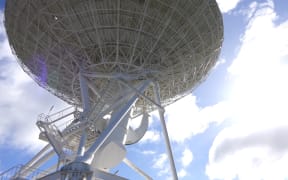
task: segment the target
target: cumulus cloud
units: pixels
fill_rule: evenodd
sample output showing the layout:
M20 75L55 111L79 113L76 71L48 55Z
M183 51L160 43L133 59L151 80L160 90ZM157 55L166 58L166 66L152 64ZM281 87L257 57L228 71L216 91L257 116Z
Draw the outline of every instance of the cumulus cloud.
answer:
M155 130L148 130L143 137L139 143L152 143L159 142L160 138L160 134L159 131Z
M3 39L4 37L5 32L5 28L3 24L5 24L3 22L4 18L4 14L3 10L0 10L0 16L1 20L0 25L0 39Z
M141 151L142 154L147 155L152 155L156 154L156 151L149 150L148 150Z
M168 155L165 153L157 153L153 151L152 152L148 151L142 154L147 154L152 155L154 156L153 161L152 167L158 172L157 175L163 179L172 179L170 166L169 163ZM189 176L189 174L187 171L189 167L193 160L193 155L192 151L188 148L186 146L182 152L182 153L178 155L178 152L176 157L180 157L178 158L173 157L177 165L178 162L179 164L177 174L179 178L183 178Z
M225 102L221 102L217 104L203 108L200 108L197 104L195 96L189 95L188 96L167 107L166 110L167 127L171 140L176 142L181 143L190 138L194 135L205 132L204 131L208 128L211 123L221 123L229 117L229 105Z
M16 61L16 58L12 55L4 28L3 21L3 12L0 12L0 38L0 103L0 145L3 146L3 145L23 150L27 150L30 152L38 150L43 145L42 141L38 140L39 131L35 123L36 123L37 115L43 112L47 112L52 105L61 108L67 105L36 85L27 74L25 74Z
M170 170L169 165L168 158L167 154L163 153L158 155L153 159L153 165L152 167L158 171L157 176L166 176L170 174Z
M193 155L192 151L187 148L185 148L182 154L181 161L183 167L186 167L190 165L193 159Z
M193 159L193 155L192 151L188 148L186 147L182 153L180 160L181 162L181 166L182 166L180 170L179 169L177 173L179 178L183 178L189 175L187 171L188 168L191 163L192 163Z
M280 126L271 128L272 127L266 127L266 129L261 129L255 130L248 132L245 127L236 126L225 130L216 138L220 138L214 141L217 145L216 148L213 152L215 153L211 155L212 160L216 162L224 159L227 154L232 154L236 151L244 149L248 147L266 147L270 149L274 153L282 153L288 151L288 143L283 137L288 137L288 125L284 126ZM245 131L245 134L242 132Z
M9 45L8 40L6 37L6 34L4 25L3 21L4 17L4 15L3 11L0 10L0 39L0 59L3 60L4 58L8 58L9 59L13 58L13 56L10 49Z
M268 126L266 129L252 130L248 132L245 126L240 127L238 126L231 127L224 130L217 136L210 151L209 158L210 163L205 170L211 179L227 179L231 180L237 177L241 180L250 179L270 179L284 179L288 177L288 173L285 168L288 161L288 142L285 140L288 135L288 125L284 126L280 126L272 128Z
M284 179L288 177L288 173L283 169L287 166L288 160L288 147L286 142L288 126L288 113L286 107L288 107L288 87L287 83L288 71L288 33L288 20L279 24L275 23L278 17L274 9L273 1L269 0L261 3L254 3L250 5L251 12L246 14L249 20L246 30L242 38L242 44L236 57L228 71L235 81L230 94L230 106L233 110L232 118L235 125L224 130L218 134L209 152L209 162L206 168L206 172L210 179L231 179L238 178L239 180L246 179Z
M236 8L238 4L241 0L217 0L218 5L222 13L227 13L231 11Z
M226 63L226 59L222 58L218 60L213 68L214 69L218 68L220 65L221 67L221 65Z
M183 177L187 176L187 171L185 169L181 169L178 174L179 179L180 178L185 178Z

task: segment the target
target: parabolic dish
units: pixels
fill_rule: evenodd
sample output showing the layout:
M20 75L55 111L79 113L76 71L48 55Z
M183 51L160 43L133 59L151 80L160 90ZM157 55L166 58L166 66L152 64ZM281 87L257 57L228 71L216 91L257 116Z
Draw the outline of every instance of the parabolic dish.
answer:
M125 87L120 83L114 80L113 77L119 77L134 85L146 79L151 79L159 82L162 104L167 105L186 95L200 82L205 78L209 71L214 65L219 55L223 39L223 26L221 14L215 0L74 0L6 0L5 24L10 44L22 67L38 84L70 104L81 105L80 91L78 77L79 71L83 72L88 80L90 100L93 104L104 100L108 105L125 91ZM152 110L153 106L141 99L136 105L139 109L146 108ZM152 88L144 93L152 98Z

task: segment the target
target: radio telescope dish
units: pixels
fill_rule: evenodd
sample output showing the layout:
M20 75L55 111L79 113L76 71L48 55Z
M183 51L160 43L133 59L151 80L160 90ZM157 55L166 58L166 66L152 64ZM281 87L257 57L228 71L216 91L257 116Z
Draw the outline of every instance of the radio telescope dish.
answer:
M136 143L143 137L148 127L148 112L158 109L173 178L177 180L177 175L164 118L164 107L187 95L204 79L215 64L220 52L223 39L223 24L221 14L215 0L43 0L6 0L5 17L5 25L10 45L24 71L30 75L39 85L70 104L76 107L74 111L64 114L69 108L52 115L39 116L37 124L40 130L40 138L50 143L45 147L17 173L18 178L28 177L29 169L34 169L38 167L55 153L58 155L57 172L41 177L42 180L56 179L125 179L107 172L122 161L147 179L152 179L127 159L125 145ZM143 116L139 127L135 129L131 128L129 122L139 115ZM65 128L59 128L56 122L66 119L73 115L72 121L66 122Z
M179 0L181 1L163 0L123 0L119 1L111 0L79 1L75 0L47 1L43 0L39 1L31 0L20 1L16 0L8 0L6 4L5 17L5 24L10 44L24 69L38 84L70 104L81 106L79 83L76 79L78 72L82 69L83 73L88 79L90 95L90 100L93 104L103 98L109 104L117 96L123 87L116 82L109 81L109 77L118 76L123 79L129 80L133 85L145 79L152 79L159 83L162 103L165 106L184 96L204 79L215 63L219 54L223 38L223 27L221 14L215 1ZM136 106L141 110L144 106L148 109L153 109L150 105L139 100ZM109 87L109 96L101 98L101 94ZM148 90L145 94L149 97L152 93Z

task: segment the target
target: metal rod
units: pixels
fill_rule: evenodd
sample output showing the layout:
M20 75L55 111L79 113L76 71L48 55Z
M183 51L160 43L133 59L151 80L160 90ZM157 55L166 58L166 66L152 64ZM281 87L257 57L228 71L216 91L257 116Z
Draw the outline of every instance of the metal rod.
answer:
M74 111L72 112L71 112L54 120L47 123L49 124L49 125L54 123L62 119L64 119L64 118L69 116L73 114L74 113L76 112Z
M33 157L30 161L26 163L20 171L20 174L24 175L27 174L27 170L28 171L30 167L34 167L36 163L40 160L41 156L43 159L44 155L43 154L52 146L49 144L47 144L44 148Z
M102 117L110 112L117 107L118 107L124 103L124 99L125 99L130 95L128 94L124 94L122 98L117 100L117 102L116 102L112 105L103 111L102 111L99 113L97 115L93 120L95 122L97 121L98 117ZM68 133L62 133L65 134L65 136L68 136L72 134L73 133L77 133L86 128L91 124L87 123L83 123L83 126L79 127L79 129L76 129L76 128L72 131L71 131ZM92 121L90 120L92 119L88 118L88 121ZM90 115L89 113L87 116L88 117L90 117Z
M56 151L52 150L48 152L39 159L31 166L28 167L28 166L24 168L23 173L21 170L21 176L28 176L32 173L34 172L29 172L29 169L35 169L35 170L40 167L43 163L47 162L55 153L55 152Z
M90 108L89 105L88 88L87 84L87 80L83 77L81 71L79 74L80 87L81 93L81 97L83 109L83 113L80 119L82 122L88 119L83 118L86 117L87 113L88 113ZM79 157L84 155L85 151L85 147L87 136L86 128L84 128L82 133L78 148L77 155Z
M152 180L152 178L147 174L139 168L129 160L126 158L125 159L124 157L123 162L135 171L141 175L147 180Z
M52 145L48 144L43 148L42 149L42 150L35 155L31 160L24 165L26 167L33 166L34 163L38 161L36 160L39 160L43 155L51 146ZM24 168L23 172L25 170Z
M88 87L86 77L85 79L80 71L79 76L80 88L81 92L81 96L83 111L84 114L88 111L90 107L89 106L89 102Z
M160 116L160 120L162 127L164 137L165 141L166 148L168 155L170 166L172 172L173 178L174 180L178 180L177 172L176 169L175 164L171 147L168 134L166 125L164 116L164 112L165 112L163 108L158 108L159 116ZM153 85L154 92L155 96L155 99L158 104L161 104L160 95L159 90L160 92L159 85L159 84L154 82Z
M51 117L57 115L64 112L65 111L70 109L74 107L75 106L70 106L66 108L61 110L61 111L56 112L47 116Z
M118 126L121 122L124 117L126 116L129 111L130 107L131 108L138 98L138 96L135 92L135 94L123 107L119 109L111 119L110 123L108 126L101 134L91 146L85 153L82 157L77 158L78 160L82 162L86 162L93 158L93 154L99 150L99 149L105 142L110 136L113 132ZM140 92L144 92L151 82L152 81L148 80L144 82L143 83L140 88L139 87Z
M87 137L87 135L86 128L83 129L83 130L79 144L78 150L77 152L77 156L83 156L85 152L85 145Z
M163 109L163 108L160 104L155 102L155 101L150 98L146 96L137 89L129 84L125 81L121 79L118 79L118 81L122 83L124 85L131 89L135 92L140 96L154 104L156 107L157 105L157 108Z

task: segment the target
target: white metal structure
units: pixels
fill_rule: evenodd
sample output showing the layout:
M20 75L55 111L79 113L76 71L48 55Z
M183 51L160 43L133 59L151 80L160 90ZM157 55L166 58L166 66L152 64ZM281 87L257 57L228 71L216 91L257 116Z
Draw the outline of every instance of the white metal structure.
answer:
M210 69L214 66L220 51L223 38L223 30L222 17L215 0L62 0L6 0L5 25L11 47L23 69L41 86L77 108L66 109L56 114L40 116L37 125L41 131L40 138L50 143L18 172L17 178L23 178L28 177L31 168L38 168L56 153L59 158L58 164L47 169L47 176L39 175L35 178L53 179L126 179L109 173L109 169L123 162L147 179L152 178L125 157L126 152L125 145L137 143L146 132L148 125L148 112L158 109L170 162L172 176L177 180L177 175L164 118L164 107L189 94L197 84L204 80ZM138 129L133 129L128 125L132 119L142 114L142 121ZM65 126L61 127L59 122L65 122Z

